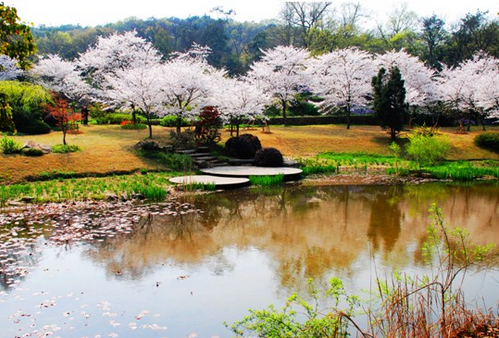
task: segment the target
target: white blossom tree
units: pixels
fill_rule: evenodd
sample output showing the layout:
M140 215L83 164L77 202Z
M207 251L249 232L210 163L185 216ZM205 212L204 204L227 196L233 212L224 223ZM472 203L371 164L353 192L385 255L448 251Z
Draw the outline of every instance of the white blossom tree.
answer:
M236 126L236 136L239 136L239 126L244 119L253 120L264 115L265 106L269 99L267 94L258 87L253 85L246 78L224 78L223 82L217 91L213 94L214 102L221 114L223 121L231 125L231 136L232 134L232 126Z
M0 81L12 80L17 78L24 74L24 71L17 66L17 61L13 59L6 55L1 54L3 55L0 55Z
M74 62L64 60L58 55L48 55L47 57L43 58L35 65L31 71L38 83L52 91L62 94L65 98L75 102L79 102L92 93L92 88L84 81Z
M310 75L306 70L309 64L310 54L307 50L290 46L278 46L272 49L264 51L261 59L253 64L247 76L253 85L257 86L270 94L272 98L281 107L285 125L287 123L287 110L289 103L296 99L296 95L309 85L310 79Z
M443 101L445 101L457 118L460 125L460 131L464 133L464 120L467 120L469 130L471 119L481 123L484 128L483 120L487 117L499 117L498 111L499 103L499 59L495 58L483 53L476 53L472 59L466 61L454 68L445 67L440 74L439 79L439 92Z
M106 76L106 82L109 88L104 91L108 104L115 107L119 107L125 110L132 106L132 111L139 110L146 119L149 131L149 138L153 138L152 127L152 118L163 116L165 113L164 104L164 95L161 84L163 75L161 65L157 64L156 66L139 66L129 69L116 71L113 75Z
M59 55L50 55L41 59L37 63L30 72L38 82L44 87L50 90L58 95L62 98L71 102L72 109L81 109L81 117L84 124L88 124L88 110L87 106L93 91L92 87L82 78L80 72L74 62L63 60Z
M161 63L162 56L156 48L148 41L136 35L135 31L98 38L96 45L80 55L77 65L88 83L92 85L93 100L112 106L121 108L132 113L134 123L136 123L135 109L140 109L148 121L150 136L152 138L152 128L150 124L150 120L154 113L159 113L158 109L146 108L158 106L157 102L144 103L144 90L150 89L154 92L156 84L143 88L139 86L148 84L152 73L146 69L158 70L157 66ZM158 81L158 74L154 74L154 79ZM157 96L152 93L149 99ZM142 102L139 106L136 102ZM135 98L132 92L135 91Z
M433 70L429 68L418 58L409 54L403 49L397 52L393 51L381 55L377 55L375 60L378 68L390 69L395 66L399 69L405 84L406 94L406 101L409 106L413 110L429 105L438 100L435 78L435 74Z
M207 61L207 56L209 53L209 48L195 45L186 53L176 55L162 66L163 78L161 82L166 108L166 114L177 117L177 133L181 133L181 124L183 118L192 119L196 117L203 106L210 105L209 100L212 96L213 91L219 90L218 85L222 80L225 75L225 71L217 69L209 65Z
M347 129L349 129L351 124L351 109L354 104L363 105L367 103L367 97L372 92L371 82L372 78L376 73L372 55L356 48L339 49L332 52L318 57L313 63L313 67L311 67L312 81L312 88L315 93L324 98L322 105L327 107L332 105L345 107L347 114Z

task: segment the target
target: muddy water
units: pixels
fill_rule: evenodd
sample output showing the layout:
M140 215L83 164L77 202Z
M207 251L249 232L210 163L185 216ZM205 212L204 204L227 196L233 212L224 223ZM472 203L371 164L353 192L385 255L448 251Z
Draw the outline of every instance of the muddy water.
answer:
M293 187L268 191L243 190L193 197L183 201L195 206L195 212L182 212L184 206L172 217L171 212L149 211L140 220L135 217L125 231L101 237L86 236L82 241L54 241L48 224L30 232L22 250L13 251L16 241L3 248L2 265L10 258L21 261L16 267L21 270L13 282L4 280L0 295L0 337L35 336L50 333L55 337L228 337L232 335L222 324L223 320L230 323L243 317L249 308L263 308L270 304L280 305L293 292L304 292L308 278L313 278L320 284L335 276L341 277L351 293L359 293L361 289L368 289L375 273L400 269L420 273L425 271L421 249L426 237L426 226L430 223L428 210L434 201L441 207L449 225L468 228L473 241L478 244L499 243L499 185L448 186L435 184L403 187L353 186L327 187ZM470 298L485 297L489 305L497 305L499 272L496 266L490 270L471 273L465 290ZM3 242L16 235L10 230L0 237ZM121 222L129 222L123 214Z

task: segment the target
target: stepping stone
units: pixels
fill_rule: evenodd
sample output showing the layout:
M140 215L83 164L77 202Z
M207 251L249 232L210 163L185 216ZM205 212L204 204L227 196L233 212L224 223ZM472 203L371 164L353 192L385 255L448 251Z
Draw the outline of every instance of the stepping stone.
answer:
M171 178L169 181L176 184L186 185L193 184L206 184L204 185L215 184L216 189L226 189L237 188L249 185L249 179L245 178L220 177L208 175L193 175L189 176L184 176Z
M196 152L196 150L192 149L188 149L184 150L177 150L176 153L180 154L184 154L188 155L192 154Z
M286 180L291 180L299 178L303 170L297 168L287 167L266 167L244 166L225 166L223 167L219 167L202 169L200 170L205 174L226 177L238 177L261 176L271 176L275 175L284 174Z

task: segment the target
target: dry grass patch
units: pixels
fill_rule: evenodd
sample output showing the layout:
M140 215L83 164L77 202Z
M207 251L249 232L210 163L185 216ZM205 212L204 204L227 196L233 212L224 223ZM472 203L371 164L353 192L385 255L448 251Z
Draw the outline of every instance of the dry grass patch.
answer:
M116 171L131 171L143 168L150 169L158 169L158 165L151 161L138 157L133 151L133 145L146 138L148 134L148 130L124 130L117 126L102 126L92 125L80 127L83 133L78 135L67 135L67 142L81 147L83 151L66 154L50 154L39 157L27 157L19 155L1 155L0 170L1 183L21 182L25 177L54 171L82 173L104 173ZM62 143L62 132L54 132L44 135L16 136L10 137L22 145L29 140L51 146ZM164 128L156 127L154 131L158 139L167 138L167 133Z
M391 142L388 134L376 126L353 126L348 131L344 125L322 125L320 126L292 126L288 127L276 126L271 127L271 133L262 133L260 129L243 130L239 133L250 133L257 136L261 141L263 147L274 147L280 150L287 157L311 157L323 152L364 153L387 155L391 154L388 147ZM477 147L473 142L475 136L481 133L481 127L475 127L469 134L455 134L455 128L442 128L441 132L448 137L452 145L451 153L448 159L455 160L484 159L499 160L499 155L487 150ZM222 135L224 143L231 135L225 131ZM492 131L499 131L499 127L488 127ZM404 132L401 136L402 138L408 132Z

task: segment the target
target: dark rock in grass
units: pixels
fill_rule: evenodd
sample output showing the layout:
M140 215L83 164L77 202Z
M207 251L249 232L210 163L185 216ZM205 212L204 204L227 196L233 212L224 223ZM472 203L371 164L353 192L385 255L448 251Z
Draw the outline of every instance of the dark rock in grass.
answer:
M132 194L132 199L137 200L144 200L145 198L145 196L141 193L136 193Z
M24 196L19 200L23 201L21 202L30 203L34 201L35 199L35 197L29 196Z
M117 201L119 200L119 196L115 194L106 194L106 196L105 200L107 201L114 202L112 201Z

